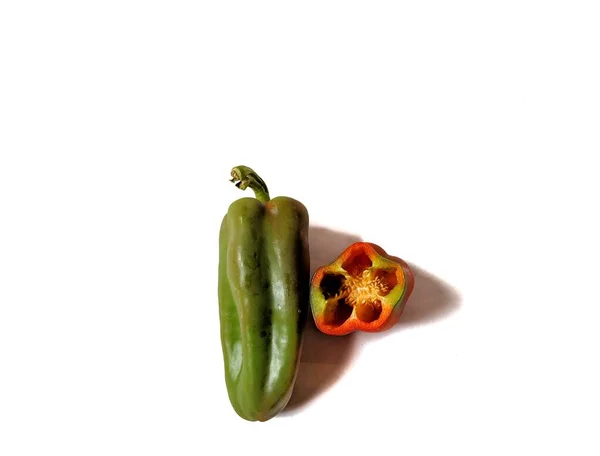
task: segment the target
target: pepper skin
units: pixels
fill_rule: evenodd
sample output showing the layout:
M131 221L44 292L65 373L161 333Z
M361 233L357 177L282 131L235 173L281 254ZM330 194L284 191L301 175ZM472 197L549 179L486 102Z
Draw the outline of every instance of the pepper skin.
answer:
M302 349L304 331L309 310L310 261L308 243L308 212L304 205L295 199L282 196L270 199L266 184L251 168L239 166L232 169L232 180L242 191L249 187L254 190L256 198L241 198L232 203L222 221L219 238L219 274L218 285L220 330L226 385L230 402L236 413L245 420L264 422L274 417L288 404L296 378Z
M408 265L399 258L388 255L382 248L375 244L363 242L358 242L351 245L333 262L316 270L311 281L310 298L312 314L317 327L321 332L331 335L345 335L355 331L372 332L380 332L389 329L399 320L405 305L414 287L414 276Z

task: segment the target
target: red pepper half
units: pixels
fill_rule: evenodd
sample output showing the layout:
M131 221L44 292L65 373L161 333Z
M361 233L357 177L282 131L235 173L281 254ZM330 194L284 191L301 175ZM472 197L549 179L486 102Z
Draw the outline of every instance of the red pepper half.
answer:
M358 242L351 245L331 264L318 268L312 276L310 298L312 314L317 327L321 332L331 335L345 335L355 331L378 332L387 330L397 322L414 287L414 276L407 263L399 258L388 255L382 248L375 244L364 242Z

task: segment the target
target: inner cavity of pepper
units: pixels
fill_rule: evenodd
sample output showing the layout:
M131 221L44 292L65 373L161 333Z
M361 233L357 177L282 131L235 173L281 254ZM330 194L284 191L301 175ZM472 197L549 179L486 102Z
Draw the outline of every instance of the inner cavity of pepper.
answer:
M389 294L398 282L395 269L386 269L373 267L372 261L364 252L360 251L349 257L342 265L342 272L326 272L321 280L320 289L327 301L324 310L324 323L333 326L339 326L352 317L366 323L372 323L380 318L382 311L382 298Z

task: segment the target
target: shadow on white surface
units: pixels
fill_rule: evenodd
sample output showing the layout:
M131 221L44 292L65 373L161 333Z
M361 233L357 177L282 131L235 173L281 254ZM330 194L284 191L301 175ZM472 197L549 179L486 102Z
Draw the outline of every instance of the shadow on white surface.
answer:
M331 387L351 364L356 355L356 333L343 336L331 336L321 333L316 327L309 311L300 366L292 396L286 408L281 412L282 416L290 416ZM460 306L460 296L453 288L428 272L409 262L415 278L415 287L406 305L400 320L394 327L383 333L370 334L370 339L374 341L391 333L399 331L408 326L424 324L445 318ZM339 254L351 244L363 240L358 235L340 232L318 226L311 226L309 236L311 259L311 277L317 267L330 263L336 259Z
M408 327L432 323L436 321L442 320L460 308L461 297L457 290L437 277L412 263L408 262L409 266L414 274L415 284L414 289L406 304L400 319L397 324L385 332L370 334L368 336L368 342L374 342L391 334L399 332Z
M430 273L409 262L409 265L414 275L415 281L415 287L405 306L403 313L399 321L390 331L397 331L407 326L417 325L442 319L458 309L460 305L460 296L458 292L448 284Z

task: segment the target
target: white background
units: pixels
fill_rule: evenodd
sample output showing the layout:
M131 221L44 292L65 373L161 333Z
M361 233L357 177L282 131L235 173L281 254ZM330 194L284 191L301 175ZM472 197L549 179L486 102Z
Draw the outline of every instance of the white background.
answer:
M2 1L0 17L0 455L140 455L259 454L397 454L414 455L599 454L599 231L598 217L600 130L600 7L596 1L443 1L165 2L119 1L93 2ZM231 167L242 164L253 167L267 182L272 196L287 195L301 200L310 211L312 266L327 263L358 239L376 242L414 267L417 283L401 323L385 334L331 338L309 329L295 394L289 408L267 423L245 423L230 408L224 384L217 311L217 236L221 219L231 201L246 195L228 182Z

